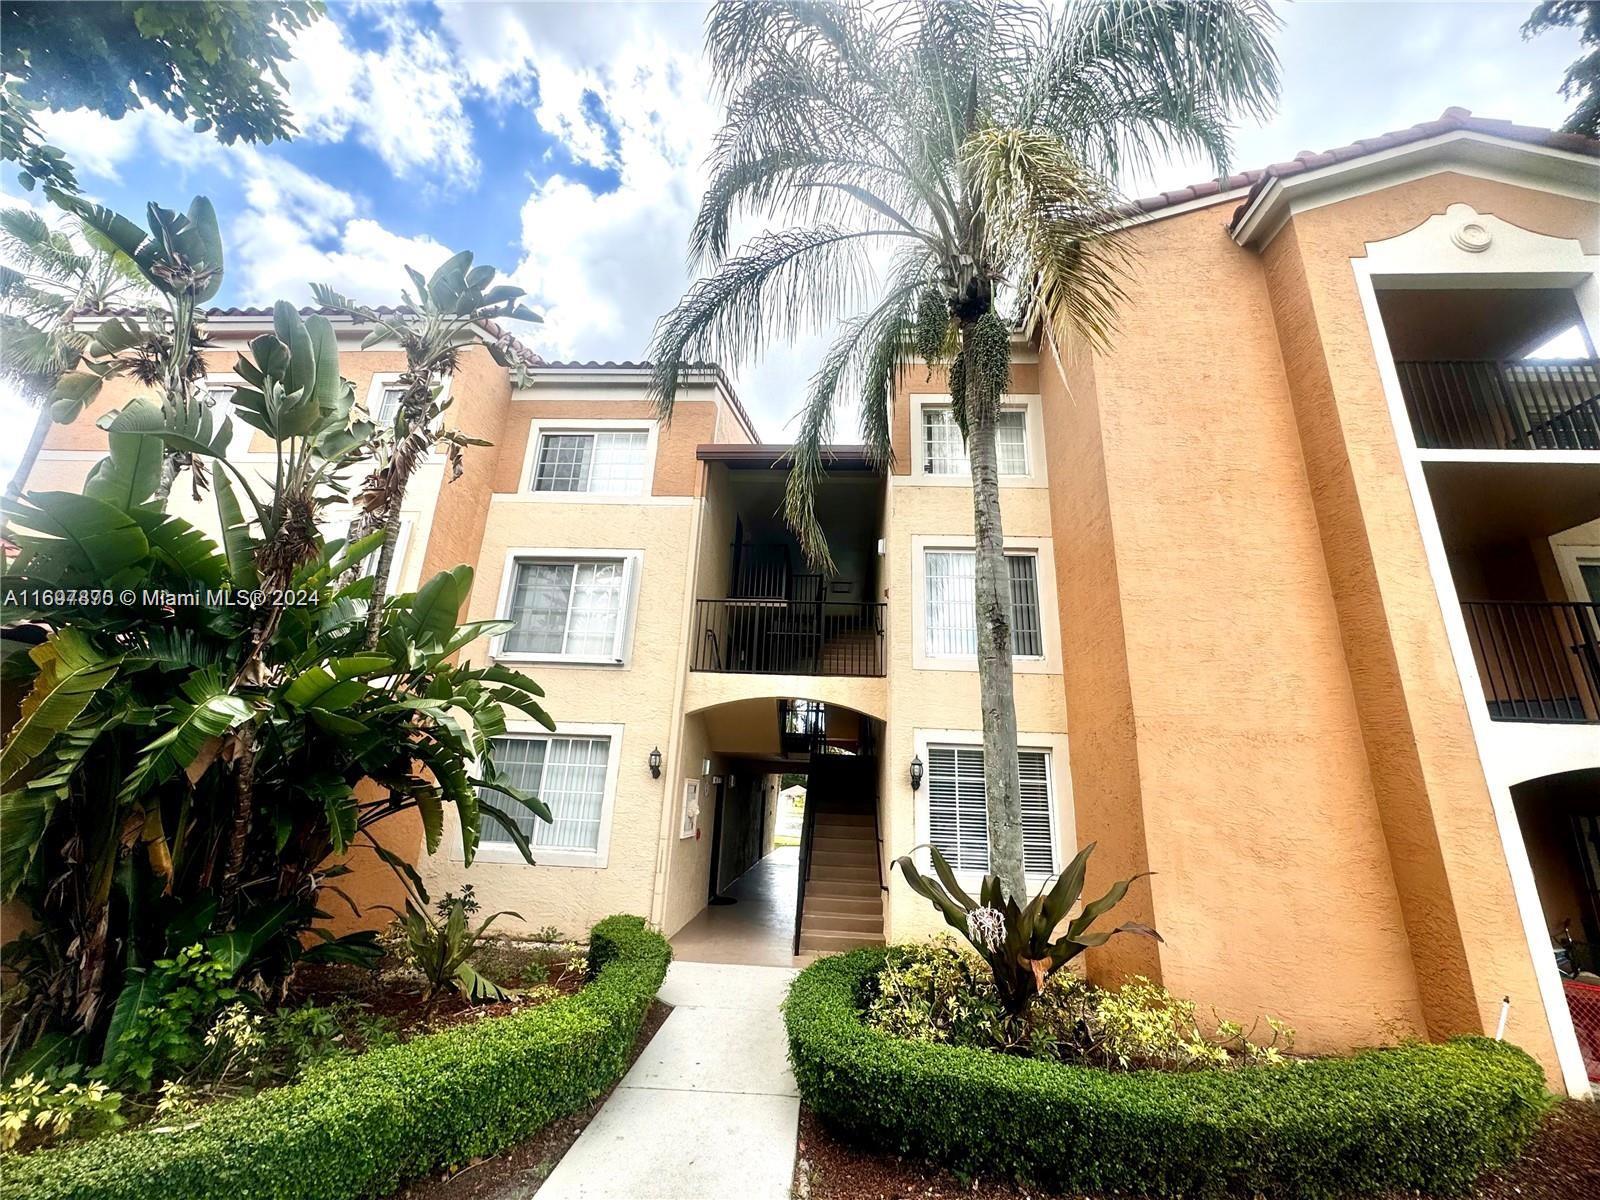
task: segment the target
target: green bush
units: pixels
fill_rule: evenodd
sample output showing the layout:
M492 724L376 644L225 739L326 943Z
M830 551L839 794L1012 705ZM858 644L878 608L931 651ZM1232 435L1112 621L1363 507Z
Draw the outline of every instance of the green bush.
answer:
M401 1181L502 1149L532 1134L553 1119L580 1109L620 1078L638 1029L670 961L670 947L637 917L613 916L596 925L590 939L601 966L583 991L514 1016L486 1019L312 1069L303 1082L202 1111L189 1128L176 1132L144 1127L7 1161L0 1173L0 1200L149 1200L332 1200L389 1194Z
M894 1039L866 1026L860 1008L887 953L880 947L818 961L799 975L785 1004L791 1059L803 1100L840 1134L877 1147L940 1161L962 1172L1015 1177L1067 1192L1093 1191L1192 1197L1238 1194L1304 1198L1368 1196L1392 1189L1447 1193L1463 1191L1482 1170L1515 1157L1536 1127L1548 1103L1540 1067L1520 1049L1478 1037L1370 1051L1344 1058L1226 1071L1116 1072L1010 1056L973 1048Z

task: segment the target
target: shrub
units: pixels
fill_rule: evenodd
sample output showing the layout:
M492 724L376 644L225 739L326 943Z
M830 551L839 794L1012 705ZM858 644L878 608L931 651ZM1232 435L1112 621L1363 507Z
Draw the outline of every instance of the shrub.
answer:
M887 954L880 947L822 960L801 972L785 1004L791 1057L801 1096L833 1129L876 1147L933 1159L966 1173L1017 1177L1067 1192L1096 1191L1193 1197L1266 1194L1278 1198L1323 1198L1408 1189L1447 1194L1465 1189L1483 1169L1512 1159L1533 1132L1548 1102L1539 1066L1518 1048L1480 1038L1461 1038L1439 1045L1417 1044L1271 1068L1247 1067L1232 1071L1116 1072L889 1037L866 1026L860 1009Z
M487 1019L311 1069L304 1082L203 1110L183 1129L144 1127L7 1162L0 1183L2 1200L142 1200L155 1195L194 1200L337 1200L390 1193L401 1181L503 1149L597 1097L621 1075L646 1010L665 974L671 949L637 917L615 916L598 923L590 936L595 958L604 963L583 991L516 1015Z

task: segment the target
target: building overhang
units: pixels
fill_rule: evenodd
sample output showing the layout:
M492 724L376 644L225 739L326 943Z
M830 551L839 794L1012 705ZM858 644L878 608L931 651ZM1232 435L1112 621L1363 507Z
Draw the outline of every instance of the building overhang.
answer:
M792 465L791 453L794 447L790 444L750 444L702 443L697 447L696 456L700 461L724 464L731 469L787 472ZM881 474L884 467L872 458L865 445L829 445L822 449L823 466L830 471L852 471Z
M1584 200L1600 197L1600 160L1591 155L1468 129L1456 129L1425 140L1410 142L1295 174L1268 176L1255 188L1230 225L1231 237L1241 246L1258 250L1268 245L1293 215L1444 171L1453 171Z

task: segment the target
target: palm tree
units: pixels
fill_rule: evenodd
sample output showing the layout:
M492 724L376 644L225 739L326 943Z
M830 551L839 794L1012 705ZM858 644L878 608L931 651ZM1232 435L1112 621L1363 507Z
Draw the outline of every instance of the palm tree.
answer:
M55 228L31 208L15 207L0 211L0 254L10 265L0 267L0 371L37 410L33 431L4 494L8 500L20 495L56 414L49 399L60 378L78 367L92 339L75 327L75 313L146 302L151 297L133 261L76 220Z
M766 346L838 322L840 332L811 380L793 449L784 511L809 557L826 565L828 552L812 506L836 407L849 397L860 400L863 441L882 464L890 461L888 401L894 377L916 359L948 362L953 411L967 441L973 485L978 650L991 856L1008 896L1025 896L1010 638L1009 586L1003 546L995 431L1000 398L1007 387L1011 323L999 317L997 303L1014 303L1018 317L1036 314L1056 351L1075 333L1093 347L1110 337L1129 250L1119 239L1113 183L1121 173L1169 155L1203 155L1226 170L1231 114L1268 114L1277 95L1277 64L1269 39L1276 20L1262 0L1069 2L1062 11L1008 0L903 0L883 6L806 3L775 5L719 0L707 19L706 49L727 110L711 155L710 178L691 236L691 262L708 270L655 329L653 392L661 417L668 418L687 363L708 357L736 366ZM792 223L729 252L729 229L736 216Z
M500 318L541 324L542 318L520 302L525 290L509 284L494 284L496 269L487 265L474 266L472 252L463 251L451 257L428 278L406 266L416 296L402 290L402 307L378 309L363 305L323 284L312 284L313 298L326 309L374 326L363 347L391 339L406 355L407 369L396 382L403 391L389 427L374 430L372 448L378 463L355 499L364 512L351 529L352 538L381 529L386 533L375 568L374 588L369 600L366 645L376 646L401 520L401 510L410 479L435 445L446 451L453 481L463 473L465 447L490 443L444 427L439 420L452 401L441 398L446 382L455 372L463 347ZM519 376L524 366L510 337L498 332L488 346L495 359Z

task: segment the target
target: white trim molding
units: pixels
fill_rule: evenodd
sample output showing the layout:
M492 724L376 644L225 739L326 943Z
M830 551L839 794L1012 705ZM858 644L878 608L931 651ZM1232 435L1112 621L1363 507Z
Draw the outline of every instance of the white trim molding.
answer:
M1068 735L1064 732L1018 731L1018 749L1024 751L1043 751L1046 755L1050 804L1051 838L1056 872L1069 861L1077 851L1073 834L1076 829L1070 782ZM950 746L983 748L982 730L914 727L912 732L914 754L928 764L930 747ZM929 782L925 773L922 785L914 794L914 844L921 847L929 843L931 830ZM969 890L975 890L981 882L983 873L971 870L956 870L957 879ZM1026 876L1029 886L1036 890L1055 876L1030 871ZM918 849L915 857L923 870L931 869L927 850Z
M1060 674L1063 668L1052 537L1007 536L1003 541L1006 554L1032 554L1036 560L1036 575L1043 656L1013 656L1013 671L1019 674ZM912 666L913 670L977 672L977 656L937 656L929 653L927 647L927 595L926 556L929 551L975 551L975 539L969 535L914 535L911 539L911 600Z
M526 502L541 503L635 504L652 500L659 439L659 422L653 419L565 418L546 417L531 419L519 478L517 496ZM586 434L643 431L647 433L644 470L641 491L634 493L556 492L538 492L533 487L540 446L545 435L562 434Z
M1029 467L1025 474L999 476L1000 488L1044 488L1048 483L1043 440L1042 402L1040 395L1008 394L1001 399L1001 410L1023 411L1025 448ZM926 471L924 410L930 408L950 408L952 403L949 394L918 393L910 396L910 422L911 469L909 476L893 477L905 484L970 488L972 484L970 470L947 474L934 474Z
M1534 876L1510 791L1517 782L1586 765L1600 765L1600 734L1591 727L1496 722L1492 720L1424 469L1425 455L1417 446L1377 297L1383 288L1571 288L1591 345L1600 331L1600 256L1585 255L1579 242L1539 234L1455 203L1408 232L1364 246L1365 255L1350 260L1451 653L1455 663L1507 865L1543 1012L1554 1042L1565 1090L1576 1097L1589 1094L1587 1074L1555 963ZM1600 458L1591 452L1562 453L1565 463ZM1510 464L1531 461L1525 454L1496 456Z
M559 723L553 731L526 719L507 719L505 736L548 740L552 738L604 738L608 741L606 769L595 851L559 850L533 845L534 862L529 865L512 842L485 841L481 836L474 862L511 864L531 869L547 867L604 869L608 866L609 847L623 746L625 725L618 723ZM447 851L455 861L465 861L458 822L448 821ZM485 828L498 828L491 819Z
M622 607L612 655L598 656L504 651L505 634L497 635L491 640L490 657L497 661L541 663L552 666L625 668L631 664L638 598L644 553L641 549L550 547L514 547L506 550L495 609L495 619L510 619L510 603L518 562L539 560L564 562L615 561L623 563Z

